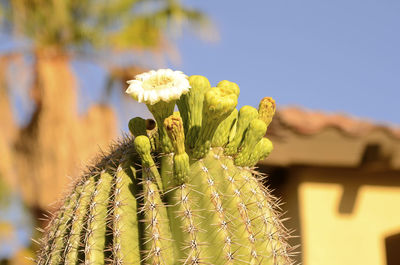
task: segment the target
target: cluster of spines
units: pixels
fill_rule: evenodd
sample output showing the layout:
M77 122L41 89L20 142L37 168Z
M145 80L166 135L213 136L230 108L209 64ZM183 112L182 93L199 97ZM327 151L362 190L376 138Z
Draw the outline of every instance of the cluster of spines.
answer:
M117 264L118 256L115 246L118 245L118 240L114 240L113 233L117 231L114 221L119 208L127 208L126 204L136 204L136 199L127 198L123 199L117 195L119 182L132 182L133 178L131 174L127 176L121 176L120 166L120 161L124 161L123 155L133 148L131 139L126 138L121 142L117 143L110 154L105 156L92 167L88 171L72 188L72 193L65 200L60 208L51 220L45 232L45 236L40 243L42 247L37 259L37 264L102 264L106 262ZM124 220L120 220L119 223L128 234L137 229L137 225L130 225ZM123 196L136 196L130 190ZM134 186L120 185L124 189ZM132 155L137 156L134 152L130 151L128 157ZM124 211L123 219L129 218ZM131 248L130 253L134 252L135 248Z
M254 264L264 264L263 261L271 259L275 260L272 264L290 264L290 248L285 241L288 233L279 222L280 217L276 210L277 202L260 184L250 169L232 167L234 160L223 155L223 149L214 148L212 154L197 162L194 169L197 179L194 183L179 185L165 194L161 194L151 168L144 165L140 171L141 179L137 180L140 191L121 192L124 188L128 190L133 178L123 171L124 163L118 165L108 173L104 170L78 185L53 222L59 226L50 235L49 245L51 249L47 262L42 255L42 264L76 264L80 263L93 264L102 264L93 261L96 249L91 243L95 230L100 231L92 223L96 216L95 210L99 205L106 208L108 217L103 219L103 229L109 230L102 233L104 245L97 250L107 254L97 258L109 259L114 264L130 264L123 261L127 254L136 255L136 260L145 264L169 264L163 254L170 255L176 251L181 251L180 262L188 264L214 263L209 251L217 248L208 242L209 230L213 228L214 234L213 243L218 238L220 245L220 258L225 264L246 263L247 256L252 255ZM179 247L170 246L180 240L169 234L161 234L169 229L157 227L163 224L170 225L175 221L184 236ZM108 176L112 177L109 190L110 198L101 204L96 203L96 196L100 196L100 190ZM127 213L121 215L121 208L129 205L130 213L139 215L139 222L122 225L124 217L127 221L133 221ZM141 227L145 232L144 239L131 240L138 235ZM174 197L167 206L162 198L170 195ZM107 239L104 234L113 233L110 245L106 245ZM60 239L65 247L61 250L56 248ZM269 249L271 256L267 256L259 248ZM81 224L81 231L74 230L77 224ZM263 246L256 246L255 241L263 242ZM174 216L170 217L166 212L170 209ZM165 212L163 214L158 213L159 209ZM130 199L122 196L133 196ZM68 211L69 206L74 211Z
M179 186L178 185L177 190L176 199L178 208L176 212L180 215L180 226L183 232L188 234L189 236L185 239L181 249L183 253L187 253L185 257L179 259L184 264L200 263L200 253L198 243L198 225L195 219L196 214L191 206L190 199L191 201L190 189L187 184L183 184Z
M217 233L219 233L220 240L223 242L223 247L220 255L223 255L226 261L226 264L233 264L233 255L232 240L232 236L230 232L230 226L231 221L226 217L225 210L222 201L223 196L222 196L217 187L216 179L210 173L208 169L202 161L200 165L205 175L204 178L207 184L206 184L208 192L208 198L211 202L213 206L212 210L216 216L214 225L217 229Z
M272 144L264 135L275 111L275 102L270 98L263 98L258 110L248 106L242 107L239 112L235 109L239 89L236 84L228 81L221 81L216 88L210 88L209 81L202 77L195 76L190 78L193 92L177 102L182 114L172 114L174 105L161 102L148 107L155 117L157 126L149 120L134 117L128 125L136 140L127 139L97 165L75 186L74 191L67 199L49 227L42 252L38 260L38 264L105 264L173 264L178 260L183 264L292 264L290 247L286 241L291 235L280 222L279 203L260 183L252 168L259 160L265 158L272 149ZM160 173L154 160L158 160L161 165ZM134 168L141 167L141 171Z

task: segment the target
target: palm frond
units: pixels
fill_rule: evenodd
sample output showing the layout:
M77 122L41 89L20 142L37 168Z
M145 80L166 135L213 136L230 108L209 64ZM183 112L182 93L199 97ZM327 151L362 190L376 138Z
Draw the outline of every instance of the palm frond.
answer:
M0 24L3 30L10 34L18 34L31 39L38 46L56 46L63 48L85 46L108 48L115 46L119 49L136 47L141 48L150 48L159 47L163 36L168 29L180 30L184 24L201 28L210 23L208 18L198 10L186 7L176 0L116 0L112 1L102 0L65 0L61 1L53 0L0 0Z

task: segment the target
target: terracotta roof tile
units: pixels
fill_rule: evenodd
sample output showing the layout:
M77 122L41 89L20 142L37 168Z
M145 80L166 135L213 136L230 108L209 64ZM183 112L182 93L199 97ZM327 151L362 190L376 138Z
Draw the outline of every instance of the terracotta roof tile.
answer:
M336 128L347 134L354 136L361 136L377 129L384 130L392 136L400 139L400 127L374 123L374 122L368 120L355 118L344 114L330 114L319 111L313 111L307 110L297 107L286 107L288 108L278 109L276 118L280 123L292 129L301 134L315 134L326 128L331 127Z

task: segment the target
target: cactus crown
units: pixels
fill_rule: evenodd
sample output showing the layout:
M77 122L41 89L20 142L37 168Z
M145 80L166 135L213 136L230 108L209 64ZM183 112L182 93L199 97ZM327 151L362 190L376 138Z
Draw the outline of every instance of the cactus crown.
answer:
M133 138L127 136L113 147L111 152L88 170L74 186L72 191L48 226L37 262L41 264L151 264L155 265L196 264L292 264L292 249L287 242L290 233L280 222L279 201L260 183L263 176L254 169L256 163L267 156L272 150L272 144L264 135L275 111L275 102L270 98L266 98L260 103L259 110L249 106L242 107L239 112L235 109L240 89L237 84L224 80L213 88L204 76L192 76L188 78L180 72L176 76L171 70L141 74L138 79L130 82L129 92L134 91L134 98L145 101L157 124L137 117L128 122ZM144 76L157 85L163 84L158 91L156 86L139 86ZM179 86L180 96L173 90L174 86ZM176 103L180 112L173 113ZM151 91L137 92L150 87ZM163 79L162 73L168 74L168 78ZM182 87L187 81L186 89Z

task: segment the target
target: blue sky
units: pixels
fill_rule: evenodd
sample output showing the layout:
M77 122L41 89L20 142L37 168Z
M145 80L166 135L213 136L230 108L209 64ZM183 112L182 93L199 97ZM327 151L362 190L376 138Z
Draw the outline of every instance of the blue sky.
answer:
M7 237L3 238L4 234L0 234L0 260L12 256L20 247L30 245L33 231L31 216L29 215L24 207L20 197L16 194L5 194L5 196L10 196L9 198L5 198L3 194L0 194L0 225L5 223L12 224L14 228L14 231L10 231L11 237ZM6 203L3 201L7 201Z
M227 79L238 83L241 88L240 105L250 105L257 106L259 99L265 96L273 96L279 106L297 105L313 110L323 110L329 112L339 112L384 123L400 124L399 105L400 89L400 0L270 0L236 1L231 0L205 1L188 0L183 2L202 10L211 17L219 33L219 41L210 43L202 41L189 30L185 30L177 43L182 59L181 64L166 64L171 68L184 71L187 75L198 74L207 76L214 85L220 80ZM105 71L92 63L75 61L73 65L80 78L80 107L83 111L92 103L100 99L105 80ZM114 92L110 99L114 106L118 106L121 128L126 131L129 118L140 115L146 108ZM24 120L32 107L20 100L19 120ZM3 50L10 46L2 37L0 44Z
M351 115L379 121L400 124L400 1L396 0L308 0L210 1L192 1L186 2L200 8L210 15L218 29L220 37L219 42L209 44L198 40L191 34L184 34L179 43L183 63L178 67L188 74L202 74L208 77L214 84L223 78L237 82L241 88L240 104L257 105L260 98L264 96L271 96L275 98L279 106L296 105L315 110L324 110L330 112L343 112Z

